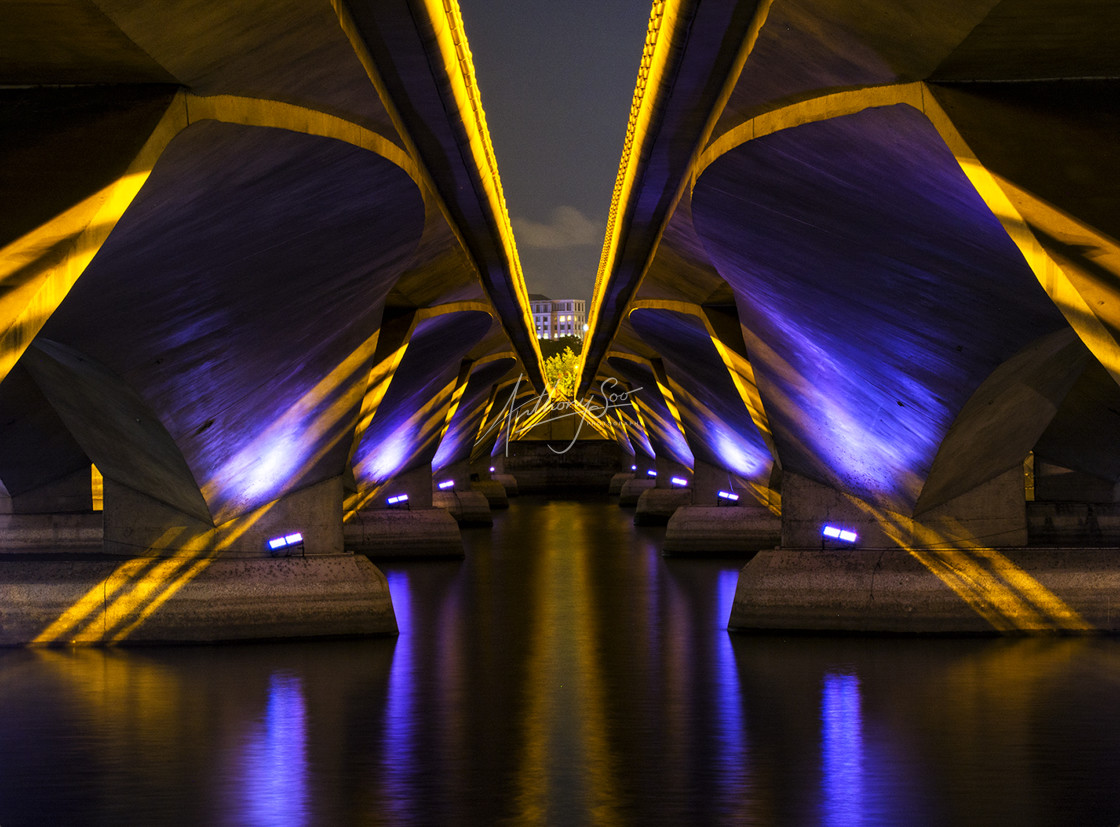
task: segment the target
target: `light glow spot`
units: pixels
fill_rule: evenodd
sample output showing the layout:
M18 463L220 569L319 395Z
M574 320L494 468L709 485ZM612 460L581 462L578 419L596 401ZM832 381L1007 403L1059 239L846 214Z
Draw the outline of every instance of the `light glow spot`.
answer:
M410 499L407 494L400 494L387 498L387 505L396 505L401 504L406 502Z
M680 487L687 486L688 482L686 479L679 477L671 477L671 484Z
M844 542L853 543L858 539L857 533L853 531L842 529L835 526L827 525L822 528L822 535L827 538L836 539Z
M268 540L268 546L270 550L276 550L298 544L303 542L302 534L298 532L294 532L283 536L272 538Z
M738 501L740 496L731 492L720 490L716 496L725 500L732 501Z
M655 477L657 476L657 471L655 470L651 469L646 472L648 476Z
M447 490L453 488L455 484L454 480L446 480L439 483L437 487L441 490Z

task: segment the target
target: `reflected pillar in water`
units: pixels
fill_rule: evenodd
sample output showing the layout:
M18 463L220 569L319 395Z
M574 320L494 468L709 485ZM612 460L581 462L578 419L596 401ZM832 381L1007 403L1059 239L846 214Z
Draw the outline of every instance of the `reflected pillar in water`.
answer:
M267 705L263 720L256 724L242 751L240 767L241 782L239 788L245 797L240 809L248 824L284 827L308 823L308 803L307 710L301 682L298 676L278 672L270 676Z
M827 824L844 826L861 824L863 819L863 740L860 685L858 677L850 674L826 674L824 680L821 707L822 734L821 738L823 786L822 819Z

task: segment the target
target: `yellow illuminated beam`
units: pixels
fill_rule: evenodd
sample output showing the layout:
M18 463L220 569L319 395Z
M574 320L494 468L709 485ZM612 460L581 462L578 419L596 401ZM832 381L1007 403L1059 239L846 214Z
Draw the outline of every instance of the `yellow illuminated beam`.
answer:
M453 0L419 0L434 33L436 44L457 110L467 134L468 150L475 166L489 213L493 218L505 259L509 282L520 305L521 317L519 321L526 333L540 376L544 377L543 360L536 337L527 291L493 149L475 77L473 63L467 42L458 3ZM331 0L341 26L396 129L410 157L417 159L422 157L401 116L349 10L343 0ZM419 163L417 173L423 181L426 203L433 203L442 215L464 251L469 249L445 202L440 198L431 173Z
M909 553L954 592L971 608L995 629L1002 632L1027 632L1050 631L1086 632L1094 629L1075 609L999 551L983 546L968 538L962 527L949 525L943 530L877 508L849 494L847 499L874 519L890 540Z
M666 82L670 65L675 56L673 36L678 28L692 23L690 17L681 14L681 3L662 0L653 4L643 54L635 87L623 150L609 212L605 239L596 276L588 323L592 335L585 337L582 362L590 378L598 370L599 364L588 364L590 344L598 327L600 313L624 238L629 229L626 225L638 199L637 186L644 171L645 145L657 137L652 127L666 98L672 91L672 84ZM735 88L769 13L773 0L761 0L703 127L697 138L688 167L696 171L701 156ZM695 175L685 174L679 183L633 289L635 293L654 259L665 229L679 203L691 186Z

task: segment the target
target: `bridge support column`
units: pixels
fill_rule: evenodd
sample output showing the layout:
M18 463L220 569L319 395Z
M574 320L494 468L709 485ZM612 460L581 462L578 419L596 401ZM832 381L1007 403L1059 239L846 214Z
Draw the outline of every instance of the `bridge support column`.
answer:
M64 561L0 562L0 587L6 596L4 625L0 629L0 645L51 645L203 642L246 639L395 634L397 629L386 579L369 561L342 552L342 482L337 477L295 492L215 527L110 479L105 480L105 552ZM299 533L302 539L274 552L266 549L269 537Z
M32 490L11 497L0 489L0 551L46 552L95 551L100 550L103 536L102 513L92 511L91 472L87 468Z
M783 476L782 503L782 547L794 549L819 548L833 544L821 536L823 527L830 524L858 534L857 546L861 548L943 548L961 544L1001 547L1025 546L1027 542L1026 511L1021 470L1017 466L962 495L914 517L874 507L867 503L797 474L786 472Z

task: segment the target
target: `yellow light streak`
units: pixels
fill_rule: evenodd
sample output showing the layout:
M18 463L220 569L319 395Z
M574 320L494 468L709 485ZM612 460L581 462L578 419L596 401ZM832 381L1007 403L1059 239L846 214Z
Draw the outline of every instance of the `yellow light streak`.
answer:
M968 537L964 527L948 520L944 528L938 529L911 519L880 510L848 494L848 499L876 521L890 540L909 553L947 586L998 632L1088 632L1094 629L1077 611L998 550L983 546Z

